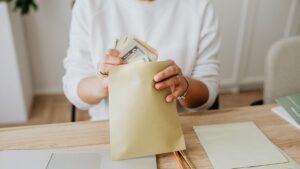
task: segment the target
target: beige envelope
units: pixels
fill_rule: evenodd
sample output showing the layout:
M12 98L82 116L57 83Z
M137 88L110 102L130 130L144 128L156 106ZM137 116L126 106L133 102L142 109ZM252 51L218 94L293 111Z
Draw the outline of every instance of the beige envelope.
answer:
M168 62L162 62L140 63L134 63L120 66L113 68L109 71L109 99L110 121L110 134L111 154L113 160L118 160L144 156L171 152L185 149L185 143L176 108L176 103L167 103L165 100L166 95L171 92L169 89L158 91L154 88L154 83L153 78L155 74L163 70L168 66Z

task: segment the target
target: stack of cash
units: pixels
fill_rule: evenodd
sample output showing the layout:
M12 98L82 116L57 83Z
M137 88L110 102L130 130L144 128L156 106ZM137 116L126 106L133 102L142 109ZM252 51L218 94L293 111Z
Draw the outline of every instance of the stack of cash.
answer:
M153 48L149 45L141 40L133 36L129 35L122 37L115 40L115 46L114 46L120 53L121 58L128 63L139 62L152 62L157 61L158 56L158 52Z

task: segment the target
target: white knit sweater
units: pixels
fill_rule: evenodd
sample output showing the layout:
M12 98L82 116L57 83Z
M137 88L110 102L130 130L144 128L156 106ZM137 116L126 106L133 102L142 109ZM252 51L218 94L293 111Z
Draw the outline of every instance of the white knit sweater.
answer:
M70 35L70 42L67 56L64 61L64 65L66 72L63 78L64 92L68 99L80 109L88 109L93 120L104 120L109 118L108 99L105 99L96 105L90 105L82 101L77 93L77 87L80 80L87 77L96 75L97 63L102 60L108 49L113 47L115 38L128 34L136 36L145 41L158 50L159 54L159 60L173 59L182 69L184 74L205 83L208 87L209 91L209 99L206 104L195 109L184 109L178 105L179 111L197 111L201 109L209 108L213 103L218 93L219 83L219 64L217 56L221 42L218 27L218 21L212 5L208 0L157 0L152 2L135 0L76 0L73 11Z

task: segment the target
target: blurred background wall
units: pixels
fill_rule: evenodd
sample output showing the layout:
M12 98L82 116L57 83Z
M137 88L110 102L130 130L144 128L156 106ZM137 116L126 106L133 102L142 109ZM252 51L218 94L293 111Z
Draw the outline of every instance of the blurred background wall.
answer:
M271 45L278 40L284 38L296 35L300 33L299 24L300 18L300 5L298 0L229 0L225 1L221 0L213 0L214 3L219 15L222 30L223 44L220 55L222 66L221 72L222 76L221 83L221 89L224 91L238 92L240 89L245 90L263 87L264 73L265 57Z
M27 41L29 52L30 62L32 69L34 92L39 94L50 93L58 93L62 92L62 77L64 73L64 70L62 65L62 61L65 56L68 45L69 29L71 17L71 8L72 0L40 0L36 2L39 4L39 8L38 12L31 13L30 15L24 17L24 27L26 32L25 34Z
M5 78L15 82L20 81L15 87L15 94L8 97L9 87L13 87L12 83L0 83L1 93L1 110L0 119L5 119L9 113L8 109L3 110L3 107L13 107L12 103L18 105L19 102L23 104L22 113L16 120L24 120L30 106L32 100L32 96L36 94L51 94L62 93L62 77L64 73L62 62L65 56L68 45L68 39L71 14L71 8L72 0L36 0L39 5L39 10L26 16L19 16L7 8L4 3L0 4L0 10L1 28L0 33L1 41L0 45L1 53L1 60L6 60L9 54L15 57L9 57L12 63L2 62L3 65L1 71L8 70L4 68L9 66L16 75L10 76L4 72L0 74L2 79ZM221 91L236 93L240 91L258 89L262 89L264 78L264 73L265 57L271 45L278 40L292 36L300 35L300 1L294 0L212 0L218 14L221 26L221 31L223 39L223 45L220 52L221 68ZM6 43L6 39L12 39L10 46ZM12 112L20 111L15 108ZM6 112L5 117L2 112ZM5 38L5 42L1 40ZM2 101L6 98L6 102Z
M236 92L240 89L245 89L258 88L262 87L264 70L264 62L267 51L273 42L279 39L295 35L300 33L299 25L300 15L300 4L298 0L212 0L219 15L222 30L223 44L220 55L222 66L221 72L222 76L221 83L221 90L226 91ZM65 56L68 43L68 34L71 15L71 0L39 0L38 2L40 7L39 11L24 18L24 23L29 52L30 62L32 69L34 92L42 94L47 93L57 93L62 92L62 87L61 78L64 72L62 65L62 60Z

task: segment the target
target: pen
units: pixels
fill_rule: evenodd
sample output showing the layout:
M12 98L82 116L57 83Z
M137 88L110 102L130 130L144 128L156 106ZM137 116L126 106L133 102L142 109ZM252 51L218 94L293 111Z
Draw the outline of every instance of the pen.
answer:
M193 165L184 151L179 151L179 152L184 159L185 161L188 165L190 169L195 169L195 167Z
M176 160L178 165L180 168L181 169L185 169L184 165L183 164L179 154L177 153L179 152L173 152L173 154Z

